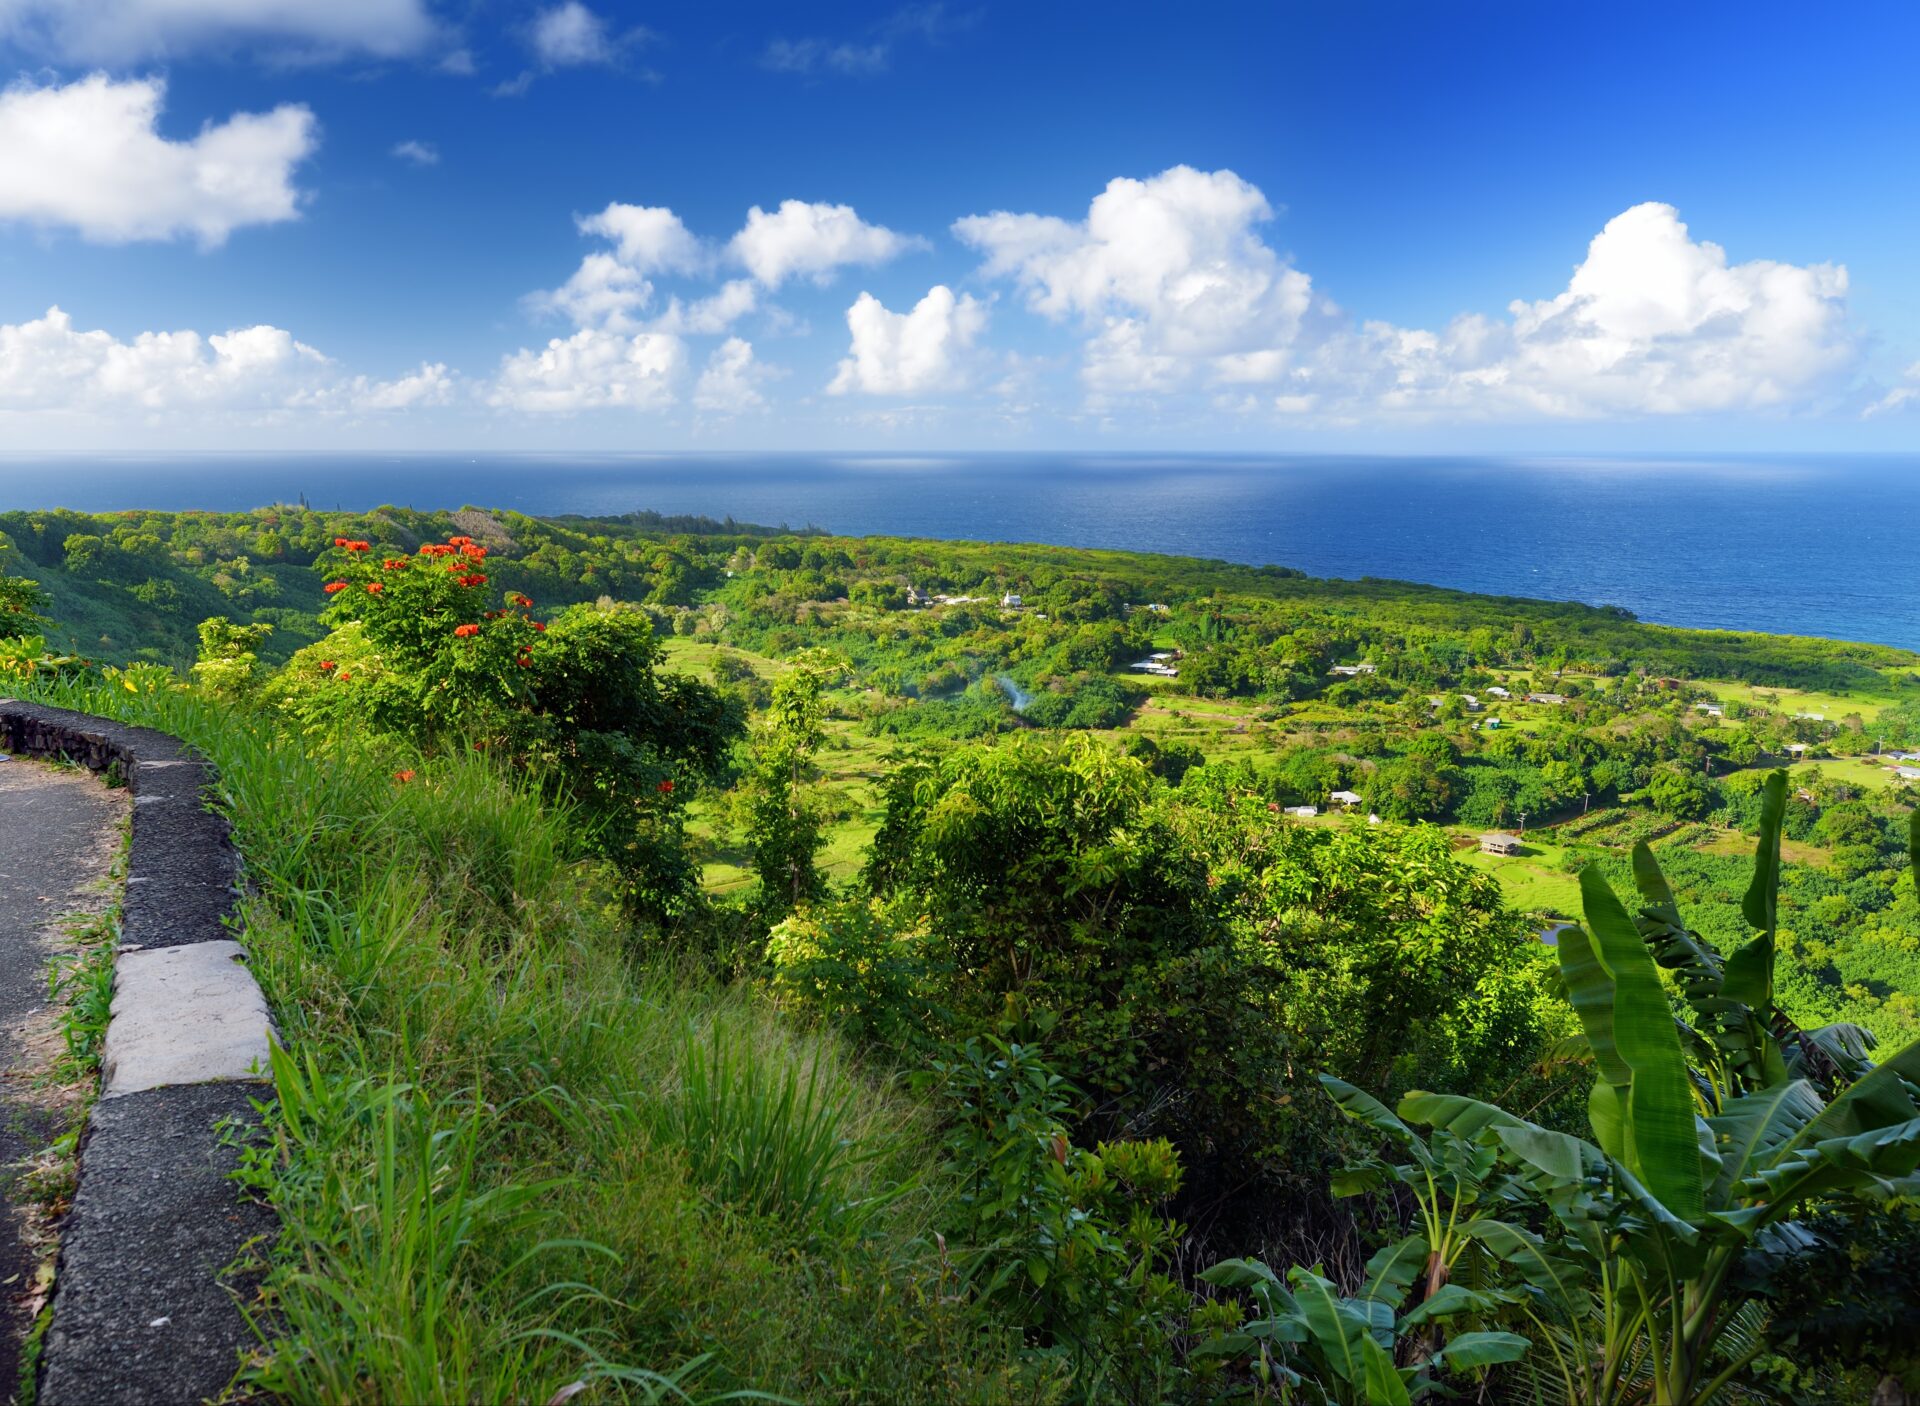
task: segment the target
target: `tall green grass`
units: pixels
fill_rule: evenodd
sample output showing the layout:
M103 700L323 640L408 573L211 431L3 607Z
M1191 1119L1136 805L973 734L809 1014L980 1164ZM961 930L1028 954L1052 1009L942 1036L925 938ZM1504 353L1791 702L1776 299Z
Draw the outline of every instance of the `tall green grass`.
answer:
M169 689L144 692L68 683L40 690L43 701L165 729L203 749L220 768L219 796L246 859L245 940L287 1047L275 1063L274 1106L246 1159L245 1178L275 1205L284 1227L254 1319L263 1338L247 1380L293 1402L545 1401L583 1382L574 1402L721 1399L756 1392L799 1402L1042 1400L1046 1383L1022 1374L1017 1335L967 1302L931 1229L947 1189L927 1170L939 1161L923 1113L896 1085L856 1066L829 1034L785 1026L750 993L677 968L622 926L611 888L594 869L568 861L564 819L529 786L470 753L423 758L376 737L299 738L265 716Z

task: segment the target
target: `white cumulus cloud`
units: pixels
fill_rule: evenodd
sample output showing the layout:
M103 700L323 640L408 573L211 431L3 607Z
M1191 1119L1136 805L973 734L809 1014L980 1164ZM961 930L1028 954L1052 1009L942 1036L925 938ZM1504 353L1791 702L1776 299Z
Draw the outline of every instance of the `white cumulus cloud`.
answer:
M389 381L375 381L363 376L356 376L346 387L346 399L357 409L380 411L402 410L451 404L455 398L456 382L445 363L423 363L416 371Z
M485 397L496 408L538 413L568 413L598 409L662 410L676 404L687 369L687 350L680 338L666 333L642 332L630 336L605 328L584 328L567 339L552 338L542 350L524 349L506 356Z
M550 68L611 63L617 52L603 19L578 0L566 0L561 4L540 11L535 17L529 32L529 41L536 57Z
M1863 413L1866 418L1901 410L1911 405L1920 404L1920 362L1916 362L1906 368L1900 383L1867 406Z
M909 312L895 313L864 291L846 313L851 337L850 355L841 361L827 391L834 395L853 391L881 395L909 395L960 388L967 380L968 356L988 317L985 306L967 294L957 297L949 287L936 284Z
M761 409L766 405L759 386L776 373L756 359L751 344L740 337L729 337L713 351L695 387L693 402L696 409L706 415L731 416Z
M610 254L597 252L585 255L579 268L560 288L531 295L528 302L534 311L560 313L580 327L606 326L618 329L632 326L633 314L646 307L653 298L653 285L641 273Z
M1311 281L1264 244L1255 228L1273 216L1262 192L1230 171L1204 172L1180 165L1147 180L1115 179L1092 201L1085 221L1003 211L960 219L953 227L956 237L986 254L986 274L1010 277L1027 291L1030 308L1052 319L1079 318L1091 331L1084 374L1089 384L1106 391L1170 390L1205 372L1219 358L1285 358L1314 305Z
M1424 416L1581 418L1810 409L1837 390L1857 362L1858 340L1848 323L1846 270L1834 264L1793 265L1763 259L1733 265L1719 244L1694 240L1673 206L1649 201L1617 215L1595 236L1565 290L1548 299L1512 301L1505 319L1466 314L1436 332L1372 322L1329 339L1309 366L1295 372L1288 392Z
M300 198L292 174L318 145L314 115L302 105L283 105L267 113L241 114L207 125L190 141L167 140L156 128L165 97L165 82L156 78L118 81L97 73L63 86L20 83L0 92L0 219L73 229L90 240L113 243L193 235L205 246L219 245L237 227L296 219Z
M742 228L728 246L735 259L766 287L777 287L789 277L804 275L824 284L841 266L881 264L909 250L927 247L923 240L863 221L851 206L787 199L772 213L752 206Z
M676 296L670 299L667 308L649 324L653 330L700 335L718 334L725 331L741 318L755 311L759 305L759 293L756 285L748 279L728 280L711 295L684 302Z
M398 143L389 151L392 157L420 167L437 165L441 158L438 150L433 144L414 139L408 139Z
M600 212L575 219L581 233L603 237L615 245L619 260L642 273L695 272L707 262L707 255L696 238L671 209L612 202Z
M1564 291L1546 299L1513 301L1504 318L1465 314L1439 331L1352 320L1260 236L1273 211L1262 191L1230 172L1203 172L1182 165L1144 180L1117 178L1095 197L1084 220L1002 211L959 219L953 233L985 256L983 274L1016 282L1033 312L1083 331L1081 377L1095 402L1233 388L1235 408L1264 403L1283 415L1503 418L1660 415L1808 408L1834 391L1856 362L1858 342L1846 318L1846 269L1832 264L1731 263L1721 246L1693 238L1673 206L1648 202L1619 214L1595 237Z
M56 306L40 318L17 324L0 324L0 410L40 416L75 415L92 422L131 415L147 419L220 412L277 412L301 408L331 412L394 410L449 402L454 387L445 365L433 364L392 382L342 375L335 363L282 328L264 325L206 335L190 330L143 332L125 341L103 330L77 330L68 314Z
M145 0L0 0L0 40L45 58L75 64L120 65L242 47L262 48L306 60L359 54L391 59L415 53L432 42L439 30L423 0Z

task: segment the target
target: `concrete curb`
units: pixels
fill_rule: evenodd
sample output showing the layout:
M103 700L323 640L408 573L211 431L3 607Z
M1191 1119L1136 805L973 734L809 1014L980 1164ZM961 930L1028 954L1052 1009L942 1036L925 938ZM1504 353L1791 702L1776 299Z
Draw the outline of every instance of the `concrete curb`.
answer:
M201 798L216 776L207 761L170 735L74 712L0 699L0 748L27 755L68 758L98 771L116 766L133 793L133 822L114 995L103 1060L103 1088L82 1141L78 1190L63 1229L51 1322L41 1357L39 1402L194 1403L216 1395L228 1385L250 1336L232 1291L217 1278L248 1241L273 1232L271 1211L241 1199L229 1177L236 1155L215 1136L216 1121L249 1118L272 1037L267 1007L227 921L234 911L240 867L224 818L207 810Z

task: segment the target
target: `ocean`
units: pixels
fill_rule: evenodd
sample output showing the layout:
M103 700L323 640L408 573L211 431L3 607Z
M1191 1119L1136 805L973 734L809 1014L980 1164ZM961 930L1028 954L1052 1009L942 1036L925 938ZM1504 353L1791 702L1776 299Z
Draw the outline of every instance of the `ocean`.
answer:
M1007 453L935 455L827 454L441 454L0 456L0 509L241 509L301 499L322 508L491 506L538 514L614 514L643 509L871 534L1034 542L1170 553L1293 567L1317 576L1417 581L1475 591L1623 606L1645 620L1688 626L1800 633L1920 648L1920 456L1370 457L1362 456Z

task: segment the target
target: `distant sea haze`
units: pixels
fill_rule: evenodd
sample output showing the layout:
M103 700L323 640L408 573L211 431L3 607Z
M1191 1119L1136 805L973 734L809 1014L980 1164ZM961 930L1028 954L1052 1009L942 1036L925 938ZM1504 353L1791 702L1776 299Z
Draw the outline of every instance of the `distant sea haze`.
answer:
M302 499L320 508L495 506L535 514L615 514L643 509L870 534L1035 542L1179 554L1294 567L1316 576L1392 578L1493 593L1624 606L1645 620L1688 626L1812 634L1920 648L1920 456L1436 457L1014 454L978 455L491 455L417 454L0 457L0 508L237 510Z

